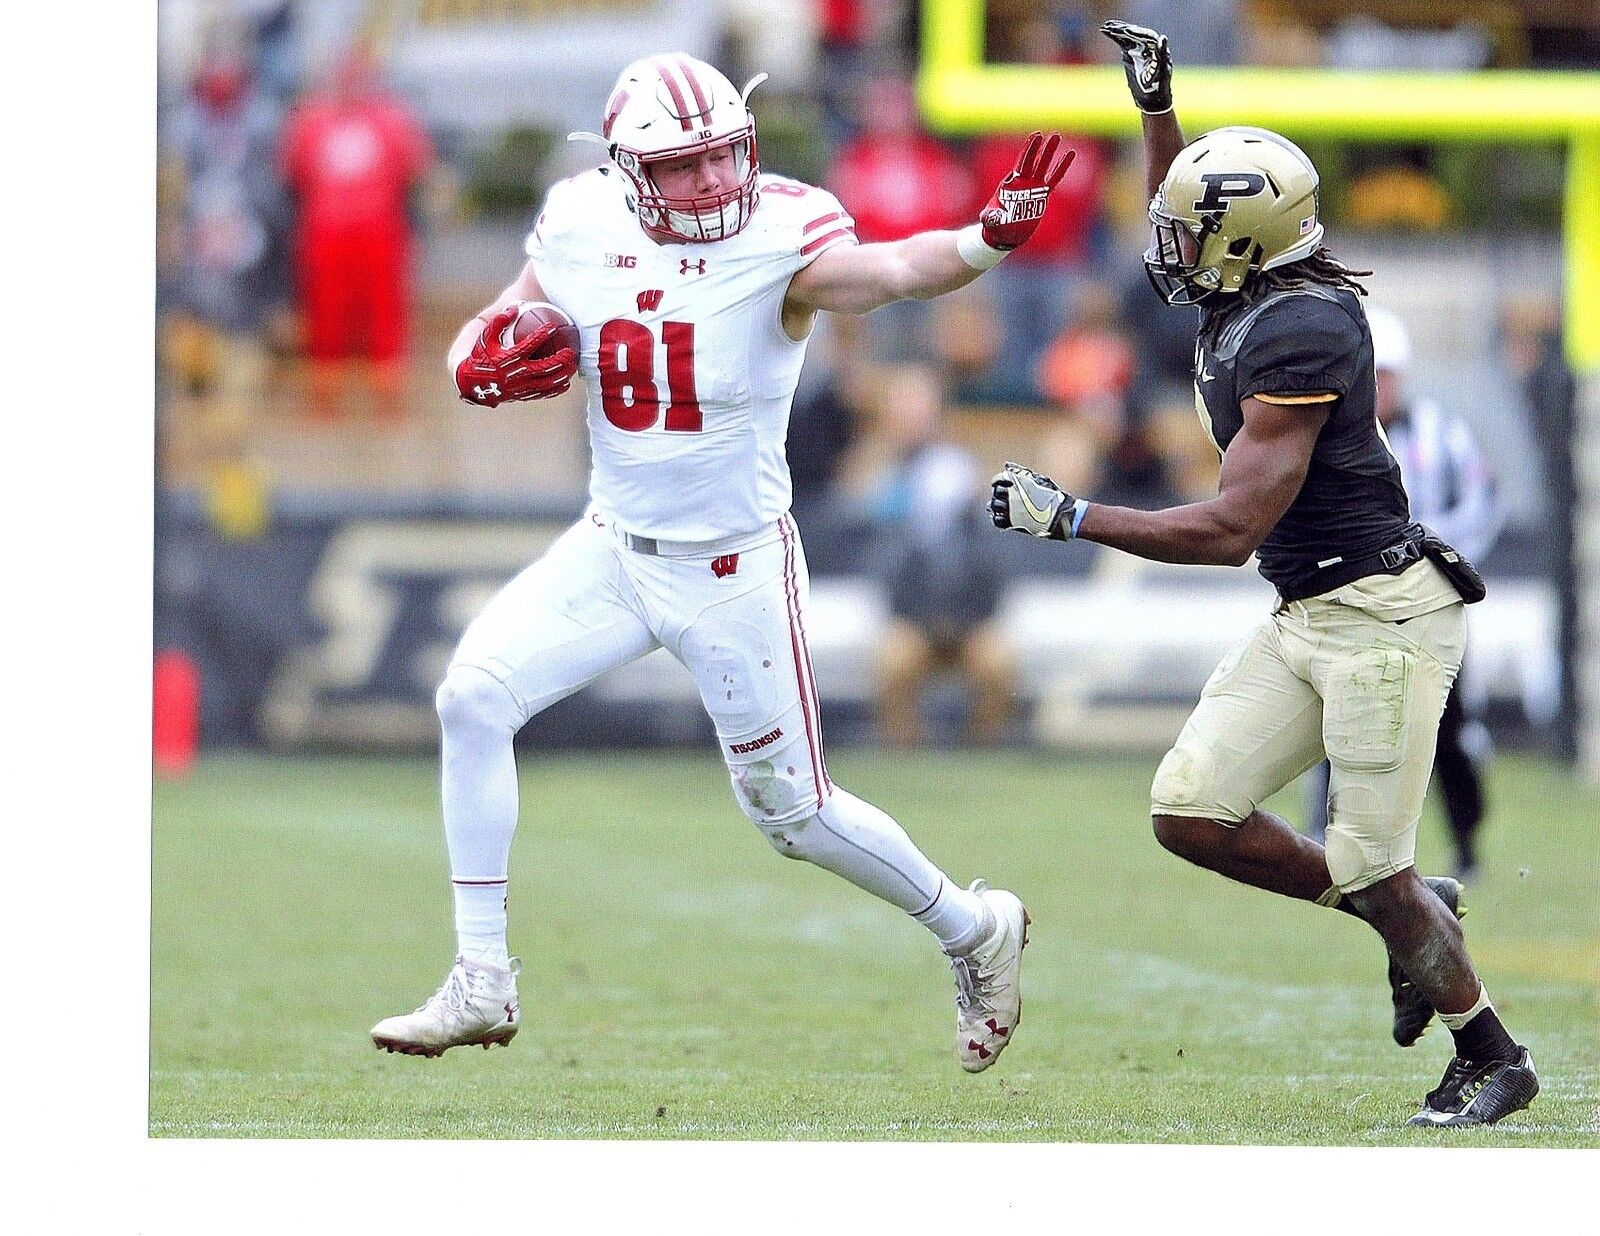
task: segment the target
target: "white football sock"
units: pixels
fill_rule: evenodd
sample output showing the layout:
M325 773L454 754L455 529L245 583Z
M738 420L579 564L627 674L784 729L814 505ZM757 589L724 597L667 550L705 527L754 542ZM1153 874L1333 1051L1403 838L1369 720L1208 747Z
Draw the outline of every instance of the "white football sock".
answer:
M799 855L912 915L935 934L946 951L962 951L984 935L993 918L980 897L955 885L920 851L900 825L880 809L837 787L819 813L804 823Z
M506 941L507 919L507 882L503 880L472 881L455 879L452 883L455 907L455 919L459 954L469 959L505 968L509 966L509 955Z
M978 895L961 888L945 877L942 881L941 888L933 903L912 916L934 933L946 953L952 956L964 955L993 932L995 924L993 913Z
M464 956L502 966L507 965L505 887L509 855L518 815L518 791L513 739L524 720L520 707L503 683L485 671L471 666L453 666L435 697L443 734L441 784L444 821L454 888L458 950Z

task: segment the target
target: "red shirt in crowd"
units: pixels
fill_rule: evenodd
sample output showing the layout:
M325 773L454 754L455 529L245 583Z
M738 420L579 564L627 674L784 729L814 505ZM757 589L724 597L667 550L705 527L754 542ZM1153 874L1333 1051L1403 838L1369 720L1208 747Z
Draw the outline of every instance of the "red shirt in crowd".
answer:
M401 101L372 90L347 88L307 100L286 123L281 154L285 177L298 196L296 252L298 297L305 321L307 354L316 362L361 356L389 364L403 358L409 334L409 254L408 191L426 172L433 154L425 131Z
M310 99L293 113L285 128L283 150L284 175L299 197L301 227L308 232L372 229L392 234L405 231L407 190L424 175L433 157L427 134L401 101L381 93L346 100L330 97Z
M824 42L851 47L860 46L865 29L865 15L862 10L861 0L816 0L815 7L820 35Z
M977 217L967 208L974 189L969 172L943 144L925 135L865 135L844 146L828 178L828 185L855 218L857 237L864 243L895 241L926 230L960 227Z

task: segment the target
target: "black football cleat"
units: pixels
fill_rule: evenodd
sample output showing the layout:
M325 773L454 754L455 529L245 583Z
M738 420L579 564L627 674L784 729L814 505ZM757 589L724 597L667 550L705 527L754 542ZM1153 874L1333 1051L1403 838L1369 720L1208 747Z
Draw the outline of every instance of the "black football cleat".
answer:
M1388 964L1388 975L1394 1010L1392 1033L1395 1040L1402 1047L1412 1046L1420 1038L1435 1015L1436 1010L1429 1000L1409 978L1391 952ZM1451 877L1425 877L1424 882L1458 919L1464 918L1466 911L1463 885Z
M1454 1057L1447 1067L1440 1085L1427 1095L1422 1108L1406 1122L1408 1127L1427 1127L1492 1125L1506 1116L1529 1106L1540 1088L1530 1053L1522 1046L1518 1060L1479 1063Z

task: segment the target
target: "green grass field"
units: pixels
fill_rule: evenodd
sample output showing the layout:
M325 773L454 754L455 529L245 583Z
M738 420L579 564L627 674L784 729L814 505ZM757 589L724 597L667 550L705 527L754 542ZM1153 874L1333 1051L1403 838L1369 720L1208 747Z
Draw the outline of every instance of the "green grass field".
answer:
M366 1032L379 1017L416 1006L444 976L454 948L433 762L421 760L213 758L185 782L158 784L154 801L150 1130L154 1136L1047 1140L1066 1141L1577 1146L1600 1145L1600 795L1546 764L1503 758L1495 766L1484 878L1469 893L1468 940L1511 1030L1533 1049L1545 1089L1532 1109L1491 1129L1449 1133L1398 1128L1445 1065L1450 1037L1437 1025L1409 1052L1392 1045L1381 944L1353 918L1234 886L1163 853L1148 833L1146 790L1154 761L1015 755L893 755L838 751L830 762L840 782L891 811L956 879L982 875L1023 895L1035 920L1023 972L1025 1013L1016 1044L991 1071L969 1078L953 1061L953 985L933 939L907 918L810 865L782 861L736 810L715 757L523 758L523 815L512 865L512 949L522 955L523 1031L508 1049L457 1049L434 1061L378 1053ZM1442 825L1430 816L1420 846L1425 870L1446 859Z

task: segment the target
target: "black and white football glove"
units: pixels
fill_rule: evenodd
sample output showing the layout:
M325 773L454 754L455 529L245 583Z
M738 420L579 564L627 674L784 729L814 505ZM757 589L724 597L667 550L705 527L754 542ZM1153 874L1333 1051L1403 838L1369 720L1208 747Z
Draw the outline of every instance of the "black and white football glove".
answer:
M1125 75L1136 106L1145 114L1158 114L1171 111L1173 107L1171 87L1172 67L1167 37L1152 29L1115 20L1102 23L1101 31L1121 48Z
M1008 461L991 482L990 513L997 528L1015 530L1046 539L1066 540L1074 536L1087 503L1068 494L1047 477Z

